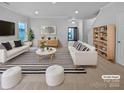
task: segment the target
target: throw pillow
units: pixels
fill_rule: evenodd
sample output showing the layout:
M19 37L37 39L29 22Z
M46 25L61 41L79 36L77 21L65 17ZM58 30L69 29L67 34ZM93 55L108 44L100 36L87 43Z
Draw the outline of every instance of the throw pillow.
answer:
M90 49L88 47L86 51L89 51Z
M73 45L73 47L77 48L77 47L79 43L78 41L75 41Z
M11 50L12 48L12 47L9 42L5 42L7 43L1 43L5 48L7 50Z
M13 49L15 46L15 45L14 41L9 41L9 42Z
M19 41L14 41L15 45L15 47L19 47L22 46L21 40L17 40Z
M82 46L82 44L80 42L76 47L77 50L79 51Z
M5 49L5 48L0 42L0 49Z
M81 51L86 51L87 49L87 47L86 47Z
M78 42L76 40L73 45L74 48L76 46Z
M87 46L83 45L80 47L80 51L81 51Z

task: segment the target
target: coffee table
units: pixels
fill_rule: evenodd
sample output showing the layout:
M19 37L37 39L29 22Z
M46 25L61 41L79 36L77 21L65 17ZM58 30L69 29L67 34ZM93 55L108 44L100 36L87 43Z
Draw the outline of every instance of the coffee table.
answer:
M47 48L46 48L43 50L40 49L40 48L36 50L36 54L39 55L39 60L40 62L40 58L43 56L49 56L50 54L50 59L53 60L53 56L55 55L56 49L57 48L50 47L47 51Z

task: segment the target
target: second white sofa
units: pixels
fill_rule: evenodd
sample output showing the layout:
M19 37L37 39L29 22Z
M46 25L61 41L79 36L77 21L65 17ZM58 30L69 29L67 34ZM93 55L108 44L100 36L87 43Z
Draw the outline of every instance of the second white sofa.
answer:
M82 65L91 65L89 66L94 65L96 66L97 64L97 52L95 51L95 47L89 45L80 41L77 41L80 43L84 45L89 48L89 51L78 51L74 46L73 48L74 41L70 41L68 45L68 48L71 56L74 64L75 66Z

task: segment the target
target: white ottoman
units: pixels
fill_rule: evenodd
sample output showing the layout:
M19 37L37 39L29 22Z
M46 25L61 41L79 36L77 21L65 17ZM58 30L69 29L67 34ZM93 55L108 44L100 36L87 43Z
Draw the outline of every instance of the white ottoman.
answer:
M48 67L46 71L46 82L48 85L49 86L56 86L60 84L64 81L64 68L61 66L57 65L53 65L53 66Z
M10 68L4 72L3 73L1 77L1 84L2 88L6 89L14 87L16 84L17 86L17 82L18 84L21 79L21 67L17 66L14 67Z

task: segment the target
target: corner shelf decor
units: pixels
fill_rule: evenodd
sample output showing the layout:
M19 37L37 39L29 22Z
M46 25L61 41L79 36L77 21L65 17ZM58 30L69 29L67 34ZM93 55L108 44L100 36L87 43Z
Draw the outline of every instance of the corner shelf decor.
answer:
M115 42L116 44L115 39L115 25L111 24L102 26L93 27L93 44L96 48L96 50L100 56L104 57L104 58L113 62L114 62L115 56Z

